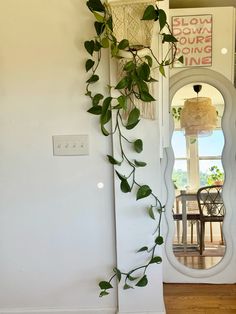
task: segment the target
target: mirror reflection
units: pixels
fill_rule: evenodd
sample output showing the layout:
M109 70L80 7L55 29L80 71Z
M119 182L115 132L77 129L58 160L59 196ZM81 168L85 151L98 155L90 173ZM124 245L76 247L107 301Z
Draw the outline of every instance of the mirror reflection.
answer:
M222 152L224 145L224 137L221 125L221 120L224 110L224 100L220 92L212 86L199 82L195 84L189 84L180 89L174 96L172 101L171 108L174 124L174 129L172 137L172 147L174 152L175 160L172 176L173 183L175 188L175 200L173 206L173 216L175 224L175 236L173 240L173 248L174 254L178 260L187 267L199 269L205 269L210 268L220 262L225 252L225 243L222 230L222 226L225 210L222 198L222 188L224 180L224 172L221 160Z

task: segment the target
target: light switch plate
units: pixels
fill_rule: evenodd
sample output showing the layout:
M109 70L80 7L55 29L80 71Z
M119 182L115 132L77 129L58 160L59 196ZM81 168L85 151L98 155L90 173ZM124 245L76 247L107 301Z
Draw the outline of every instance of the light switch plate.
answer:
M88 135L54 135L53 138L53 155L56 156L71 156L88 155L89 153L89 140Z

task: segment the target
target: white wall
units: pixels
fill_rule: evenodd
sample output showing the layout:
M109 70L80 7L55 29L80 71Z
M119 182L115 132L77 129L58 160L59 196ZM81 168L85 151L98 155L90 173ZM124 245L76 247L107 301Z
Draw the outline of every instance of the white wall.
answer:
M85 0L1 0L0 5L0 155L0 189L1 193L0 218L0 313L8 313L22 309L21 313L27 313L38 309L38 314L49 308L47 314L64 308L63 314L68 313L73 309L77 312L87 309L86 313L93 313L93 309L100 309L103 314L116 307L116 295L115 290L109 298L99 299L97 282L109 273L115 262L114 239L113 208L112 169L104 160L104 153L112 149L110 143L98 130L95 118L86 113L88 101L84 94L85 84L84 62L87 55L82 44L92 33L90 16L85 6ZM53 134L88 134L90 139L90 155L81 157L53 157L52 152L52 138ZM108 79L108 68L106 62L103 66L103 78ZM99 181L104 182L104 190L96 189Z

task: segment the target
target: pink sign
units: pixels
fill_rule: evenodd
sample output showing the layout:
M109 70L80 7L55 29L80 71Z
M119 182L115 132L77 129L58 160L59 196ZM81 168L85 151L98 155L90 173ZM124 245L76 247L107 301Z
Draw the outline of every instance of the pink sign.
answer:
M172 17L172 27L173 35L178 39L177 48L177 53L176 58L183 56L184 62L185 63L175 62L174 67L204 66L211 66L212 62L212 15L197 15L195 16L178 16Z

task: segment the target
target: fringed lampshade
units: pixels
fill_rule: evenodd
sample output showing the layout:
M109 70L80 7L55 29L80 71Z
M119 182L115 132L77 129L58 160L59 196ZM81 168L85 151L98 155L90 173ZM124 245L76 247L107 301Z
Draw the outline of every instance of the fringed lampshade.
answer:
M180 121L181 127L185 129L185 136L211 135L213 129L215 129L217 125L217 115L216 108L212 104L211 98L205 97L194 97L196 98L187 99L184 104L183 108L180 115Z

